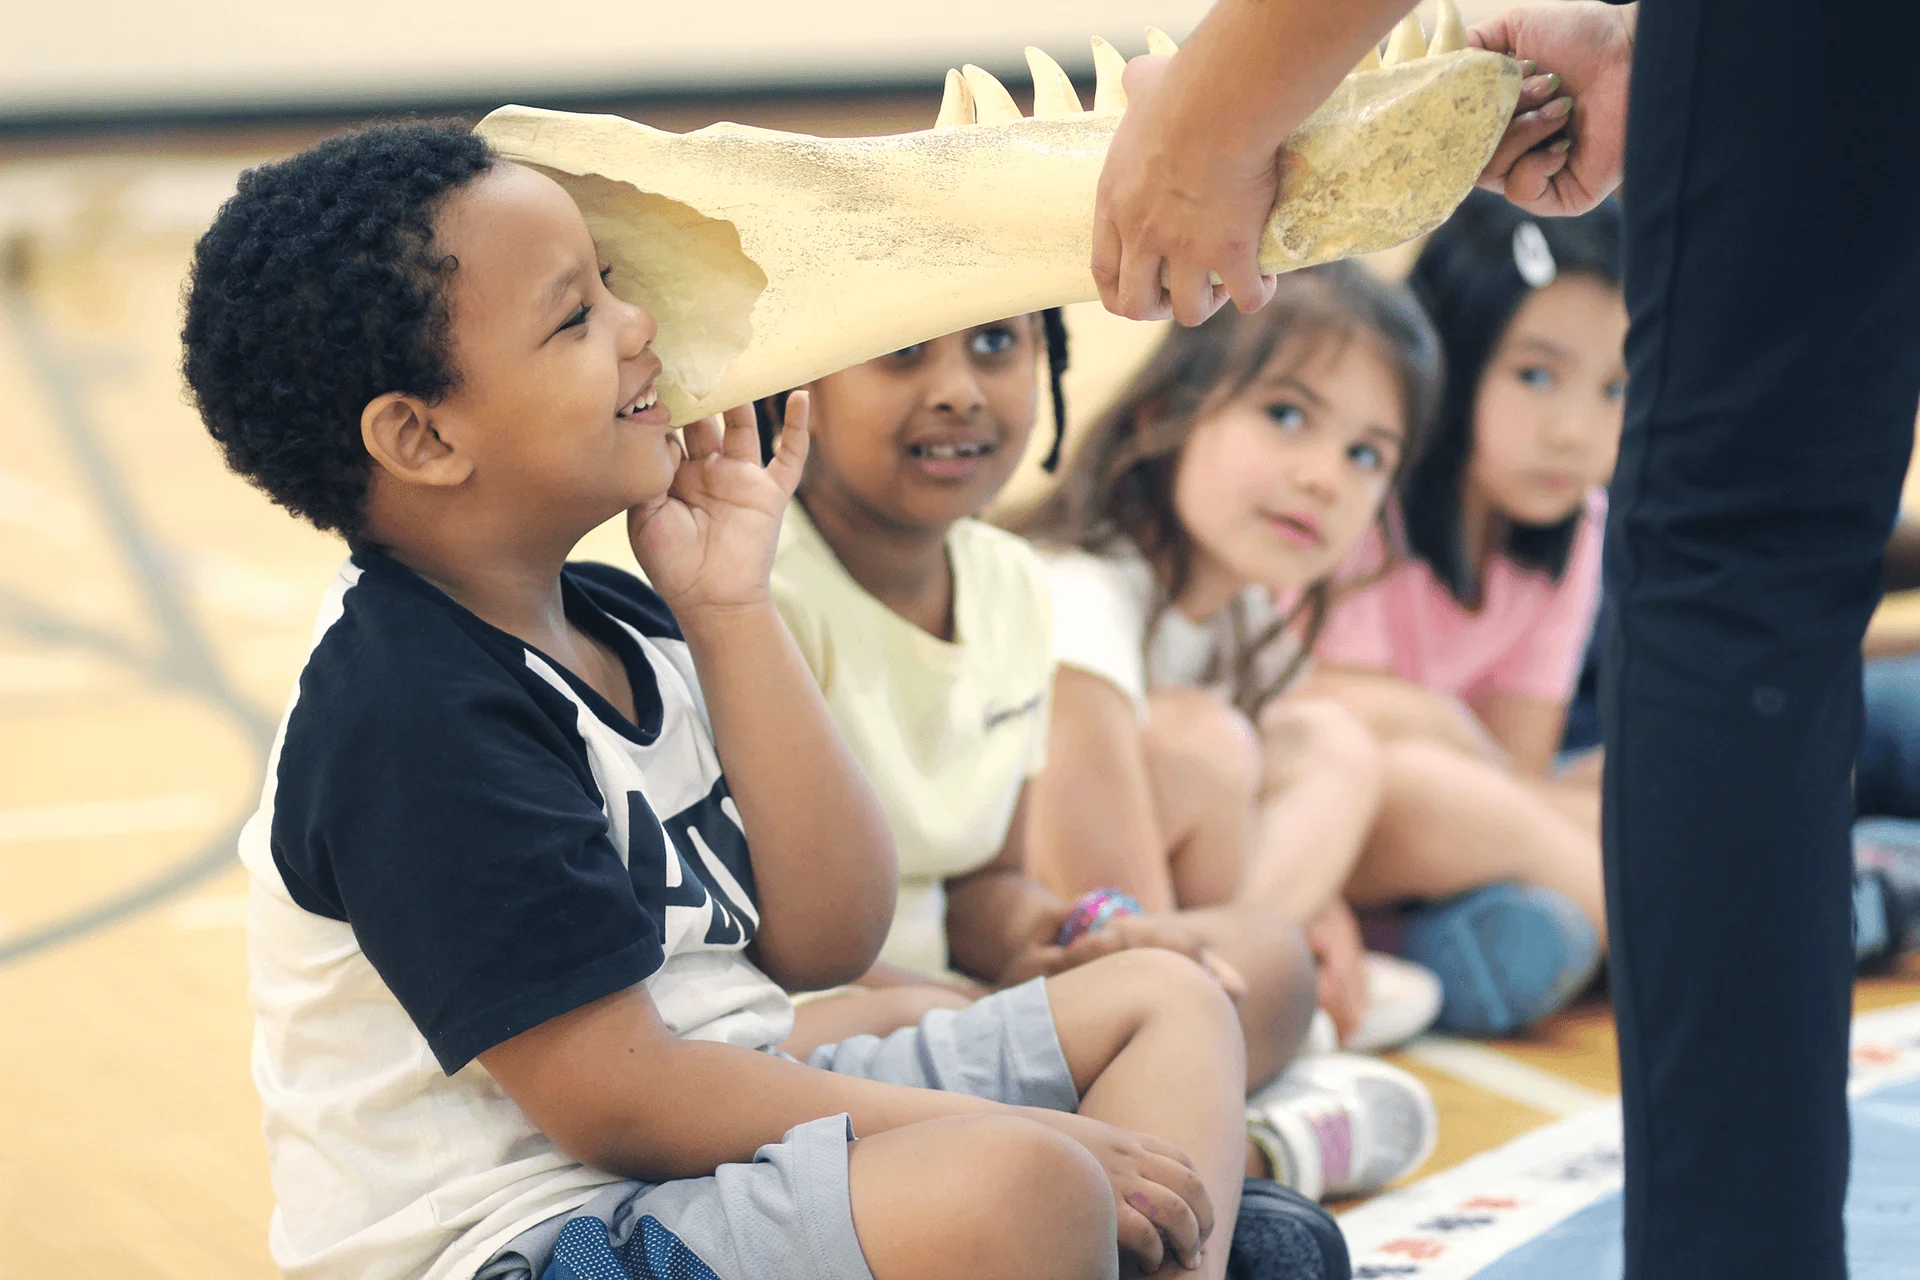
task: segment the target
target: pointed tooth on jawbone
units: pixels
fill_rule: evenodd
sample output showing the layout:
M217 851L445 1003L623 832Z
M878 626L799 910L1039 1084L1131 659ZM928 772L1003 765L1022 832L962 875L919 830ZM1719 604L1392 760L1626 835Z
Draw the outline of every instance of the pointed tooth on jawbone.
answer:
M1023 118L1009 91L992 75L974 64L966 64L961 71L974 100L976 122L983 124L1003 123Z
M1043 51L1030 45L1025 51L1034 86L1034 119L1051 118L1081 113L1083 109L1070 78L1060 65Z
M1427 51L1426 40L1416 12L1409 12L1390 34L1382 61L1382 66L1391 67L1423 57Z
M1126 109L1127 97L1122 81L1126 60L1115 47L1100 37L1096 36L1091 39L1096 69L1096 89L1093 111L1098 112L1120 112Z
M938 130L976 123L976 108L974 98L968 83L959 71L950 69L947 73L943 99L934 127Z
M1435 31L1427 50L1428 56L1458 51L1467 47L1466 29L1460 12L1453 0L1438 0L1438 4Z
M1146 43L1150 54L1171 56L1177 52L1178 44L1162 30L1156 27L1149 26L1145 29Z
M1376 70L1381 67L1381 57L1378 47L1370 47L1353 69L1355 73Z

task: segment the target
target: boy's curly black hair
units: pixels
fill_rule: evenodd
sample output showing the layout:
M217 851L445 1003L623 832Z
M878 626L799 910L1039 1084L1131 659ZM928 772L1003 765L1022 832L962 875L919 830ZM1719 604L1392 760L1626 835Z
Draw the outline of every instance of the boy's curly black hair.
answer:
M198 410L231 467L296 515L353 539L360 529L371 461L361 440L361 411L380 394L399 391L436 403L458 384L449 344L446 284L458 263L434 248L434 223L441 201L497 163L490 146L459 121L385 124L331 138L285 161L249 170L197 245L186 292L184 373Z

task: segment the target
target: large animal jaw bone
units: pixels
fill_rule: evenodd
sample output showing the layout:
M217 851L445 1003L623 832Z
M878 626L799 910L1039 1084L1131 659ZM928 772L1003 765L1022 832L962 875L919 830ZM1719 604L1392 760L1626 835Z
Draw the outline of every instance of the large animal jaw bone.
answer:
M1065 74L1045 55L1031 50L1039 112L1022 119L1002 85L976 67L951 75L939 127L887 137L828 139L727 124L676 135L621 119L506 106L478 126L502 156L550 174L573 195L613 273L613 291L651 311L659 325L660 393L677 424L790 387L912 343L998 318L1098 297L1089 267L1095 186L1120 111L1082 111ZM1261 269L1273 273L1392 247L1434 228L1462 201L1501 138L1517 101L1520 74L1513 60L1472 48L1410 56L1421 32L1416 21L1389 43L1391 65L1353 72L1289 139L1281 155L1281 194L1260 244ZM1096 49L1102 82L1095 102L1123 106L1118 54Z

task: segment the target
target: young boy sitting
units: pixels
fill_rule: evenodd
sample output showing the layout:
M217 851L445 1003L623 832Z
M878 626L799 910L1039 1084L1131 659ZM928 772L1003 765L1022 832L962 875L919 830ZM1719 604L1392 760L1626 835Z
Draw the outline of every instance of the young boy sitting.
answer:
M498 160L462 126L407 124L347 135L247 175L196 250L185 329L187 381L228 462L282 505L350 541L240 850L253 882L249 946L258 1023L253 1057L277 1198L271 1249L289 1277L1031 1277L1200 1272L1253 1275L1344 1275L1344 1253L1328 1223L1267 1196L1241 1221L1243 1046L1228 1000L1190 961L1160 951L1123 954L895 1033L820 1047L805 1065L772 1051L793 1024L784 987L821 989L866 971L889 925L895 870L883 820L768 598L768 564L807 449L805 398L795 401L772 465L761 468L750 413L689 426L682 449L655 397L654 319L613 294L580 212L549 178ZM585 532L622 511L649 580L565 559Z

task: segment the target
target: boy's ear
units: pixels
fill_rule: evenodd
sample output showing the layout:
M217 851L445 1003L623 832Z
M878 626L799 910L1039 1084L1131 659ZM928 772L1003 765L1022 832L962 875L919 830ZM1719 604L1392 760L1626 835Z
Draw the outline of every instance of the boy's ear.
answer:
M378 465L402 482L448 488L465 482L474 467L468 455L445 441L429 420L427 405L416 397L392 391L375 398L364 408L361 421L363 444Z

